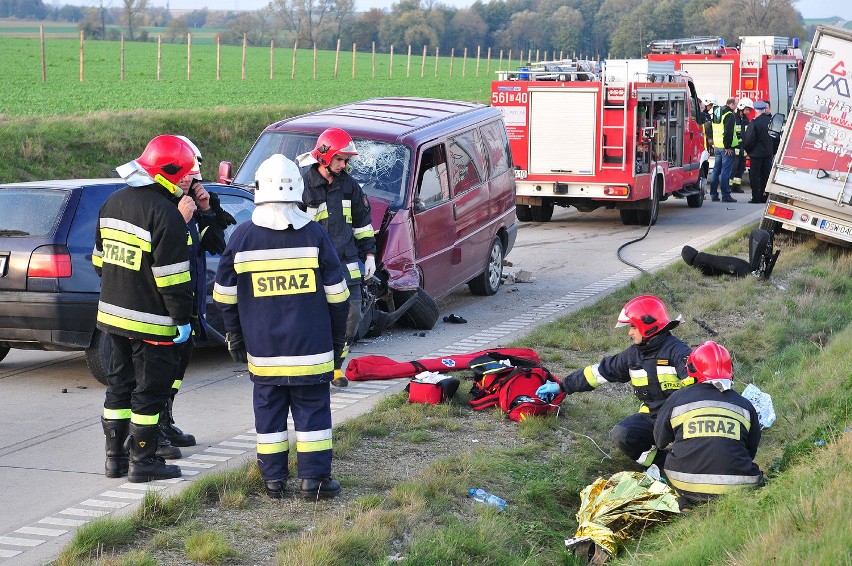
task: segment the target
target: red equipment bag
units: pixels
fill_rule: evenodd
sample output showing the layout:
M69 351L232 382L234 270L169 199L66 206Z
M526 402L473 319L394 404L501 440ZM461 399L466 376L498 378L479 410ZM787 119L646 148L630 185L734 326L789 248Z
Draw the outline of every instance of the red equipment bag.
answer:
M537 355L535 360L512 356L504 357L493 351L472 361L470 365L474 372L474 383L471 389L470 405L475 411L498 405L513 421L519 421L531 415L541 415L555 412L567 394L561 391L549 404L536 395L536 390L547 381L557 382L556 378L545 368L540 365Z
M523 348L502 348L436 358L429 358L405 362L399 362L384 356L368 355L353 359L348 363L345 374L348 379L354 381L375 380L408 377L412 377L424 371L444 372L468 369L471 361L490 352L497 352L499 356L514 356L539 361L538 355L534 350Z
M447 377L437 383L412 380L407 387L409 394L409 402L415 403L436 404L450 401L454 395L460 384L459 380L451 377Z

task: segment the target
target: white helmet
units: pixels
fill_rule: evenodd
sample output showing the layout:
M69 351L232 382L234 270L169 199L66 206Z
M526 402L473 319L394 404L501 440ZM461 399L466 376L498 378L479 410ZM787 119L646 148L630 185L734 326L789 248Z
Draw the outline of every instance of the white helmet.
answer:
M301 203L304 187L302 176L298 166L282 154L274 154L264 161L258 168L255 175L255 186L254 201L256 205L273 202L294 203Z
M744 97L740 99L737 105L737 110L743 110L744 108L748 108L753 109L754 107L753 101L749 97Z
M707 93L703 96L702 101L705 106L710 105L716 105L716 99L714 94L712 93Z
M196 163L191 172L195 179L202 180L202 176L200 170L200 165L202 161L202 156L200 151L198 147L188 138L186 136L178 135L176 137L184 141L191 148L195 155L196 159Z

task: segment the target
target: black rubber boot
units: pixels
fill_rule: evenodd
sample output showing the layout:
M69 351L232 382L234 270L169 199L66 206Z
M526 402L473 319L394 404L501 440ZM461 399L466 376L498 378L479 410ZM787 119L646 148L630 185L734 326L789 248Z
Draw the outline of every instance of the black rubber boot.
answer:
M128 481L134 483L143 483L155 480L176 478L182 475L180 467L175 465L167 465L161 457L156 456L157 447L158 425L138 425L130 422L128 441L130 448L130 458L128 474Z
M182 457L182 453L180 449L172 444L161 426L157 425L157 439L158 447L155 455L161 458L170 460L175 459L179 459Z
M265 481L266 492L268 496L273 499L281 499L284 497L286 488L286 478L285 480L269 481Z
M170 441L171 445L178 447L189 447L197 445L194 435L185 433L178 427L174 424L173 409L173 397L168 400L166 410L160 414L159 425L163 436Z
M301 479L301 496L307 499L332 498L339 494L341 487L338 481L328 477L312 478Z
M162 432L161 441L164 437L175 446L185 447L188 446L195 446L195 437L184 432L175 425L175 419L172 413L172 405L174 402L174 396L166 402L166 410L160 413L160 431Z
M129 451L124 447L128 434L130 421L127 419L105 419L101 417L102 425L105 436L105 451L106 455L105 468L105 476L111 478L119 478L127 475L129 462Z

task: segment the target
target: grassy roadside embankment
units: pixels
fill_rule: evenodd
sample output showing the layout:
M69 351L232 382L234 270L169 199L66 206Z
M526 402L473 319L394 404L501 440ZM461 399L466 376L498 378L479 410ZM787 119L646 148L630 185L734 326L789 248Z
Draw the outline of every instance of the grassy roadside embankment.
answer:
M282 505L271 504L262 493L254 466L204 479L206 483L165 502L151 493L134 517L116 520L124 529L99 521L80 529L58 564L152 564L157 563L296 564L576 564L576 559L565 552L562 540L574 533L579 491L593 480L633 466L608 442L607 431L616 420L637 409L626 385L568 397L558 415L512 424L495 411L473 413L466 407L468 381L449 407L409 405L403 393L388 399L371 412L335 428L335 469L350 497L321 505L294 500ZM847 480L852 467L852 436L849 432L852 382L852 253L817 242L782 238L776 243L782 252L771 280L708 278L682 263L667 268L657 275L673 291L677 307L657 282L645 276L597 303L537 329L514 344L536 348L557 376L625 347L624 330L613 330L613 320L624 302L637 294L656 293L687 319L676 333L693 346L711 338L694 320L699 319L718 333L714 338L733 352L737 391L752 382L772 395L779 421L765 432L757 458L769 481L761 490L726 497L649 531L621 552L615 564L848 564L852 559L852 489ZM470 486L481 486L508 499L510 507L501 513L472 502L464 495ZM747 245L746 229L715 248L718 253L744 256ZM387 475L384 471L415 453L410 473ZM271 548L263 561L251 552L253 547ZM471 430L483 441L472 445ZM212 512L227 520L208 521ZM211 550L197 554L200 544Z

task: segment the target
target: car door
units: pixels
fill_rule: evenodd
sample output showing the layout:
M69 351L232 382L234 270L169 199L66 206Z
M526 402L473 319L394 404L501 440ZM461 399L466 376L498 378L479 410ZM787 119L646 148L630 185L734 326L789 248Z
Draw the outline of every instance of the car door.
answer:
M450 188L448 175L446 146L442 142L421 150L416 176L412 208L415 240L415 251L417 263L423 277L423 287L431 296L440 296L457 284L453 282L458 278L452 271L453 264L451 255L455 239L456 220L454 214L454 204L450 198Z
M478 127L451 138L448 142L448 167L450 175L451 199L455 221L455 232L451 262L454 285L464 283L479 274L486 266L493 234L489 201L488 185L486 181L487 173L487 158Z

